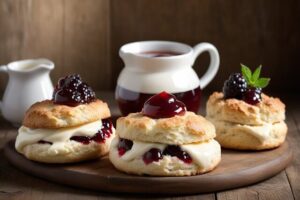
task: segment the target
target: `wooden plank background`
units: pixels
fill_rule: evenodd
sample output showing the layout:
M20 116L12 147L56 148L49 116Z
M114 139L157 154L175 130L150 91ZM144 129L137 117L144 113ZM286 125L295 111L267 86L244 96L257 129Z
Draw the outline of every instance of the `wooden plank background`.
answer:
M133 41L158 39L163 40L173 40L193 45L204 41L213 43L220 50L221 62L220 70L215 80L211 83L206 91L220 90L223 82L231 72L239 70L239 63L243 63L253 67L263 64L264 68L263 75L273 77L269 90L280 91L300 91L297 81L300 63L299 55L300 49L300 0L294 0L287 1L281 0L230 0L226 1L216 0L126 0L50 0L46 1L38 0L0 0L0 64L5 64L11 61L26 58L46 57L54 61L57 67L51 74L54 83L60 77L70 73L79 73L97 90L114 90L119 71L124 67L122 62L118 55L118 50L122 44ZM204 54L196 61L195 68L200 77L209 61L208 55ZM4 90L7 80L7 75L0 74L0 90Z

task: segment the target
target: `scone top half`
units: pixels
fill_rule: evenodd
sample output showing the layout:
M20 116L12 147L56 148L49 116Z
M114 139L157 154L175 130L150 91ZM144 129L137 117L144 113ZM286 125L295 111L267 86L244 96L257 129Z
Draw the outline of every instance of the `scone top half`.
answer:
M215 136L215 128L212 123L207 120L201 116L195 114L195 113L187 111L184 115L175 115L174 117L168 118L155 119L145 116L141 113L132 113L125 117L122 117L117 120L116 133L122 138L144 142L150 142L168 144L178 145L194 143L204 142L214 138Z
M110 111L107 104L102 101L98 99L88 104L83 104L73 107L68 106L66 105L56 104L51 100L47 100L33 104L26 113L23 121L23 125L29 128L40 129L51 129L66 128L78 126L88 123L90 123L98 120L105 119L110 117Z
M251 125L262 125L266 123L274 123L286 120L285 119L285 105L277 98L270 97L262 93L262 98L261 102L256 105L252 105L245 102L241 100L233 98L228 99L224 99L224 94L220 92L214 92L209 98L207 102L207 117L211 119L215 119L235 123Z

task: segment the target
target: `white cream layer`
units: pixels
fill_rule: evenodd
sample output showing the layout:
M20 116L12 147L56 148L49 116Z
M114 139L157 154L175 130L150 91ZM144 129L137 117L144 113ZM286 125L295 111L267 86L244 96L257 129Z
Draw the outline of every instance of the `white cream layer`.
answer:
M223 121L215 120L213 122L217 127L221 127L228 129L243 129L245 130L258 139L262 142L266 141L267 139L268 141L271 136L272 128L272 124L270 123L265 123L261 125L256 125L258 126L240 124L227 122Z
M203 168L209 168L213 163L216 158L220 158L221 156L221 148L219 143L213 139L209 140L211 141L200 143L196 143L184 145L180 145L181 149L189 154L193 160L194 163L199 166ZM157 148L161 150L162 152L167 146L167 144L151 143L141 142L137 141L133 141L133 145L131 149L131 150L128 151L122 156L119 158L126 161L130 161L136 159L142 159L143 155L152 148ZM112 148L117 148L117 146L119 141L119 137L116 137L112 142Z
M50 148L58 148L63 147L64 143L69 140L72 136L92 136L96 134L98 130L102 127L102 122L103 121L99 120L94 122L75 127L68 128L50 129L34 129L23 126L20 127L18 131L18 135L16 139L15 148L20 152L22 152L23 148L28 145L34 144L41 140L42 140L53 143Z

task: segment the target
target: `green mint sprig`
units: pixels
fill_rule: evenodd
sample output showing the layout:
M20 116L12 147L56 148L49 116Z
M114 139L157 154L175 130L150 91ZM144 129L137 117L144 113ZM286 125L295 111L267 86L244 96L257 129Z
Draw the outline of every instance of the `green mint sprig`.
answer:
M241 65L241 70L242 74L244 77L248 85L248 86L258 88L265 88L269 83L271 79L269 78L260 77L261 70L262 66L261 65L252 73L250 69L246 66L242 64Z

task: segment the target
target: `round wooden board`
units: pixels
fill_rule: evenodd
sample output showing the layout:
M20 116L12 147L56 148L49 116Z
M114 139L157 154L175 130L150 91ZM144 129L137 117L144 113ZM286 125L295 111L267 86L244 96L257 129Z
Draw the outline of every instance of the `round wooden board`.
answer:
M141 193L164 194L190 194L212 192L239 187L255 183L270 177L278 173L286 167L292 161L292 152L287 142L286 142L278 148L273 150L255 152L241 151L222 150L222 160L218 167L211 172L202 175L186 177L156 177L128 175L116 170L107 158L81 163L64 165L44 164L39 163L28 160L16 151L14 147L14 141L11 141L5 145L5 154L9 162L21 170L33 175L52 181L72 186L107 192Z

